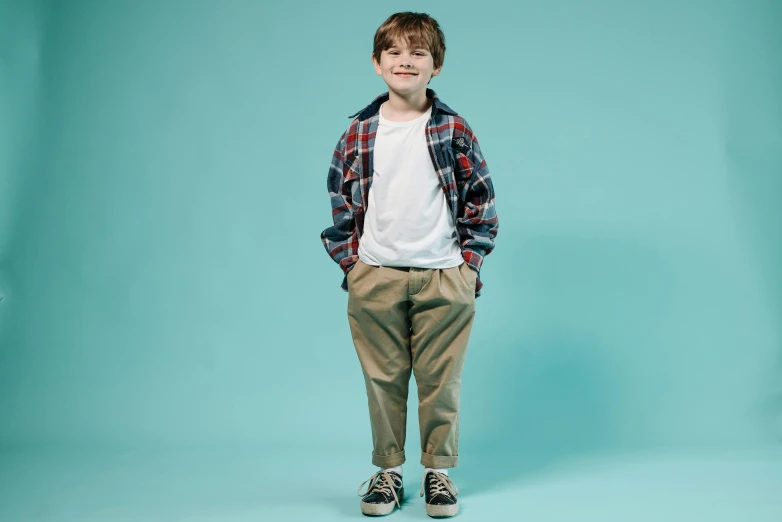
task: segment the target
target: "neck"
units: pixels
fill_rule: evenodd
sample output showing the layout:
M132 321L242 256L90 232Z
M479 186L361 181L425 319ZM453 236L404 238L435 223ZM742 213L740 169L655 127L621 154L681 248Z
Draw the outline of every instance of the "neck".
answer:
M424 113L431 105L432 101L426 95L426 90L417 91L412 93L402 94L398 93L389 88L389 98L383 105L395 114L418 113Z

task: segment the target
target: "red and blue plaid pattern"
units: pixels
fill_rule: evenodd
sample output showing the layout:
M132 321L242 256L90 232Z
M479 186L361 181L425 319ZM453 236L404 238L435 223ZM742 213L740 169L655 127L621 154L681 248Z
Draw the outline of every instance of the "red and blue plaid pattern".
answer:
M481 295L480 269L484 258L493 250L498 224L494 201L494 191L487 165L481 153L477 138L465 120L440 100L432 89L427 88L426 95L433 100L432 115L426 126L426 139L432 161L454 221L463 258L468 265L478 273L475 298ZM358 259L358 247L363 230L366 207L373 174L373 153L379 118L379 106L390 98L387 92L378 96L366 107L350 117L354 120L340 138L333 155L327 179L327 187L331 201L333 224L321 233L321 239L330 257L339 264L345 274L340 288L347 292L347 274Z

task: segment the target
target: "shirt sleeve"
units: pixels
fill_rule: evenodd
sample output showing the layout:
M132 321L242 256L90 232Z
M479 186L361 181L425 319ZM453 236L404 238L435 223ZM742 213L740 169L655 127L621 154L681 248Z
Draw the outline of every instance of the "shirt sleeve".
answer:
M331 258L338 263L346 275L358 259L358 241L356 225L350 188L346 182L346 138L349 131L347 129L340 138L334 150L327 178L327 188L331 204L333 225L322 231L321 238L324 247ZM343 289L346 290L345 283L343 279Z
M479 272L485 256L492 252L495 246L495 240L498 230L498 218L495 207L495 194L489 170L480 148L478 140L467 123L465 121L465 138L468 143L464 154L469 173L467 182L463 213L457 220L456 224L464 254L465 260L471 268Z

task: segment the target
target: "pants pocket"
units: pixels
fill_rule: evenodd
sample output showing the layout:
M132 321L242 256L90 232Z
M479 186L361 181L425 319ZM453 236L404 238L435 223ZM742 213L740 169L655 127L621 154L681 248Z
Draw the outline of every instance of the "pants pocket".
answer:
M471 269L466 262L455 267L458 273L458 275L464 286L474 291L475 289L477 273Z

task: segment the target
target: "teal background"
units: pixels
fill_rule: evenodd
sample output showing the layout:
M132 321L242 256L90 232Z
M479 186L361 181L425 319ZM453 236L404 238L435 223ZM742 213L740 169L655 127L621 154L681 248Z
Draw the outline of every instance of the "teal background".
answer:
M383 20L398 10L426 11L440 21L448 45L443 71L429 85L474 128L492 174L500 223L496 249L487 259L462 386L460 466L453 471L465 520L726 520L779 521L782 514L782 63L782 3L774 1L400 2L391 7L356 1L317 3L1 0L0 16L0 520L337 520L361 517L354 489L374 472L365 392L346 317L347 295L339 289L342 273L326 254L318 234L331 223L326 177L334 146L355 113L388 88L371 68L372 37ZM394 518L424 518L414 386L411 382L406 505Z

